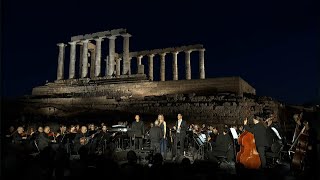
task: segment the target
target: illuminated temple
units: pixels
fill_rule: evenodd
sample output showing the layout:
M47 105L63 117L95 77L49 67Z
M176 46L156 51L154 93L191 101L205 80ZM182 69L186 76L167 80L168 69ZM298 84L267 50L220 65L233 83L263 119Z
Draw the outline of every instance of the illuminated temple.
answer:
M256 97L255 89L240 77L229 77L207 78L205 66L205 49L203 45L199 44L140 51L129 51L130 35L124 28L70 37L72 41L58 44L57 77L55 81L33 88L32 94L21 100L29 105L25 106L25 112L43 115L63 117L75 117L79 114L87 113L96 114L100 113L117 114L138 114L150 116L162 113L166 116L175 118L177 113L181 113L191 121L197 121L210 122L214 124L224 123L231 124L239 124L249 110L262 113L269 111L279 112L280 104L267 97ZM116 38L121 38L123 47L122 52L116 52ZM191 60L199 63L195 72L199 72L198 77L192 77L192 71L196 68L191 66ZM166 69L170 69L171 75L166 74ZM66 59L66 47L69 53ZM159 77L159 81L155 79L155 74ZM159 63L161 67L154 67ZM194 60L190 57L199 57ZM185 74L179 73L178 69Z

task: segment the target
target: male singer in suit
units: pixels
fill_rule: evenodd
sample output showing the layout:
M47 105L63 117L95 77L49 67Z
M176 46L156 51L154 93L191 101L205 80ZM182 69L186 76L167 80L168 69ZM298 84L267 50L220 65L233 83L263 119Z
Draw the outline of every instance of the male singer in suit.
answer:
M182 119L182 115L180 114L179 113L177 117L178 119L175 126L176 133L175 142L174 140L173 156L175 156L177 155L177 145L180 141L180 153L178 153L178 154L183 155L184 147L184 143L186 136L187 125L186 121Z

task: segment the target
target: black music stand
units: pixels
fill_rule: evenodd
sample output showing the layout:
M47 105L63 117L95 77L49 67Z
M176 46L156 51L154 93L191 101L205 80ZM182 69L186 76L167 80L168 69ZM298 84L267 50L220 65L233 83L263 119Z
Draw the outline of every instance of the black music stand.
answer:
M204 147L206 140L206 139L204 134L201 134L193 136L194 141L197 145L199 148L198 147L197 153L199 153L201 157L201 159L204 159Z
M134 131L130 130L128 130L127 133L129 138L130 150L133 150L135 148L132 148L132 139L134 138ZM135 142L133 141L134 144L133 147L135 147Z

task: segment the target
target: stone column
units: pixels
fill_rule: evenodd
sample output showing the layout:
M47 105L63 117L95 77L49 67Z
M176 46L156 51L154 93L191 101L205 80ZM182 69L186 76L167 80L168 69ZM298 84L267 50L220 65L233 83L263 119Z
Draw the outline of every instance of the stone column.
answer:
M69 42L70 46L70 57L69 72L69 79L74 79L75 77L75 70L76 54L76 43L78 42L72 41L74 42Z
M86 78L88 74L88 44L89 40L84 40L82 41L83 43L82 60L82 69L81 78Z
M160 56L160 79L161 81L165 81L165 57L166 53L161 53Z
M130 65L129 48L129 39L131 36L131 35L127 33L128 34L124 34L122 35L123 37L123 74L130 74Z
M116 61L116 77L119 78L121 74L121 58L117 58Z
M186 79L189 80L191 79L191 68L190 59L190 55L192 51L190 50L186 51L185 52L185 67L186 75Z
M137 74L142 74L142 68L141 70L142 66L142 60L143 56L142 55L138 55L140 56L137 56Z
M200 49L199 52L199 65L200 79L205 79L205 72L204 57L204 53L205 49Z
M63 43L60 43L56 45L59 46L58 64L57 71L57 80L62 80L64 77L64 60L65 46L67 46Z
M79 45L79 55L80 53L79 60L79 70L78 74L79 72L78 77L81 77L82 73L82 61L83 57L82 59L83 51L83 44L81 43L79 43L80 47Z
M96 43L95 59L95 77L99 77L101 74L101 42L104 40L100 37L95 39Z
M153 76L153 60L154 54L147 55L149 56L149 73L148 71L149 75L149 80L153 81L154 77Z
M128 63L129 61L128 66L128 73L126 74L131 75L131 63L132 57L129 57L129 59Z
M142 65L142 60L143 56L141 55L140 54L137 58L137 66Z
M105 75L112 76L114 72L115 53L115 42L116 36L110 36L108 37L109 41L109 55L108 60L106 67L107 74Z
M178 80L178 69L177 56L179 52L174 52L172 53L173 55L172 67L173 69L173 80Z

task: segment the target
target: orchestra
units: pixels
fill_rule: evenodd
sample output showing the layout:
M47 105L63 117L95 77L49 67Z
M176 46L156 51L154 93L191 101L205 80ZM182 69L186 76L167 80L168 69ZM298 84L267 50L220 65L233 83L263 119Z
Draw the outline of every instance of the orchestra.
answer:
M11 125L6 136L12 144L20 145L27 144L33 146L33 150L37 152L43 151L47 148L58 149L63 149L71 155L76 155L82 147L87 148L89 153L103 154L108 151L116 151L116 146L122 150L130 149L133 150L143 150L149 148L152 152L161 154L164 160L171 159L173 160L182 156L187 157L187 153L197 153L200 147L196 147L194 141L201 140L200 146L207 148L205 152L204 158L210 161L217 162L239 163L248 168L253 167L252 164L256 164L255 168L261 168L263 169L268 167L268 154L277 146L282 148L287 144L286 139L278 117L271 113L269 116L262 117L258 115L244 118L243 124L223 125L192 124L188 125L188 121L183 118L182 114L177 114L177 119L171 124L167 123L163 114L159 114L157 119L150 125L150 129L145 130L144 121L141 121L139 115L135 115L134 120L130 126L126 123L121 123L116 126L124 129L118 130L114 130L112 125L109 129L105 123L101 123L101 126L91 123L87 125L75 124L68 125L64 124L60 124L58 131L52 131L53 128L48 125L35 127L36 126L24 127L19 125L15 131ZM301 170L303 165L299 162L308 157L306 152L309 148L308 143L308 132L310 125L302 118L302 114L295 114L293 117L296 125L289 151L290 151L293 162L293 166ZM132 135L118 136L119 132ZM255 160L255 162L248 162L243 159L248 159ZM253 152L246 152L249 145ZM253 156L246 157L249 153ZM168 152L172 154L168 158ZM76 127L80 127L78 131ZM125 140L129 137L129 141ZM29 130L24 131L25 128ZM278 162L282 159L278 159Z

